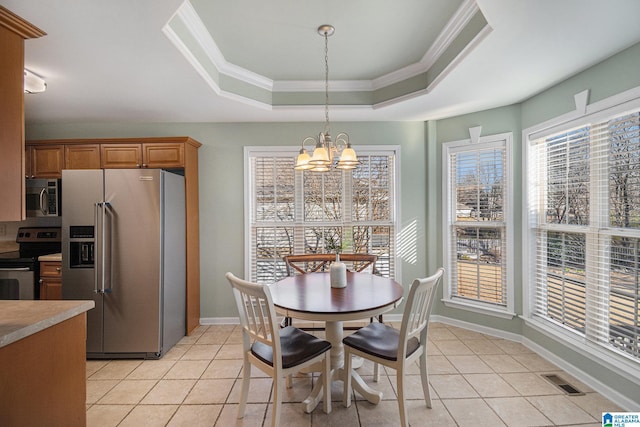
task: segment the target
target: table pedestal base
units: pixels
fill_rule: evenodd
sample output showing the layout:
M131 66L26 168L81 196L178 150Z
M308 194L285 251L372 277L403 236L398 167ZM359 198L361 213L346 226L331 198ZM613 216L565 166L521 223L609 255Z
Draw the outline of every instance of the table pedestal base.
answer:
M352 375L352 388L373 404L378 404L382 397L382 392L377 391L369 387L354 369L360 367L363 362L362 358L353 361L352 368L350 373L346 373L343 368L344 362L344 350L342 342L343 334L343 325L341 321L326 321L326 339L333 345L330 351L331 365L331 383L338 380L344 381L346 375ZM317 380L309 396L303 402L304 411L308 413L312 412L317 406L322 398L323 384L322 373Z
M356 371L352 369L351 371L352 381L352 388L365 398L369 402L376 405L381 401L383 393L375 390L368 386ZM305 413L311 413L321 401L323 392L323 384L322 373L316 382L309 396L302 402ZM331 371L332 378L332 382L337 380L344 381L345 376L345 372L343 368L339 368L339 369Z

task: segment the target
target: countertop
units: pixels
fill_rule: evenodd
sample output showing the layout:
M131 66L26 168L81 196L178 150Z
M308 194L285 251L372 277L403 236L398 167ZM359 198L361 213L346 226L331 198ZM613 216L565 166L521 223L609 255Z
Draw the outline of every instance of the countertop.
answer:
M61 301L19 300L15 301L3 300L0 303L0 348L62 322L91 309L95 306L94 301L84 300L69 300Z
M58 262L62 261L62 254L60 253L57 253L53 254L43 255L38 257L38 261L58 261Z
M19 244L14 241L0 241L0 253L18 251L19 249Z

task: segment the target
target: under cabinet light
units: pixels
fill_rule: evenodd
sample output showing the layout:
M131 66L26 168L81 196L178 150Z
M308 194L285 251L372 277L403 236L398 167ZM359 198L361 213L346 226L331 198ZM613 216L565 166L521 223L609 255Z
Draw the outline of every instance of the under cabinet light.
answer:
M46 91L46 84L45 80L26 69L24 69L24 93L38 93Z

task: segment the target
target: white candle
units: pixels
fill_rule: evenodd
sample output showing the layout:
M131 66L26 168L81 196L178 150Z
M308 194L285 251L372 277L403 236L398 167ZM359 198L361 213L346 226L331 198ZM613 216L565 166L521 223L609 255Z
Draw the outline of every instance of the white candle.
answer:
M347 282L346 275L346 265L339 261L339 255L337 255L335 262L331 264L330 269L330 279L331 287L336 288L342 288L346 287Z

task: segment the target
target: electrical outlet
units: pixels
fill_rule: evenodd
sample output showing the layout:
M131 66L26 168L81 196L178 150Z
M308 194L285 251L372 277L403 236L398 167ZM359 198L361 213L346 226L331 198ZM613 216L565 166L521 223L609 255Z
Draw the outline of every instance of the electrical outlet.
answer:
M0 224L0 236L6 236L6 225L4 224Z

